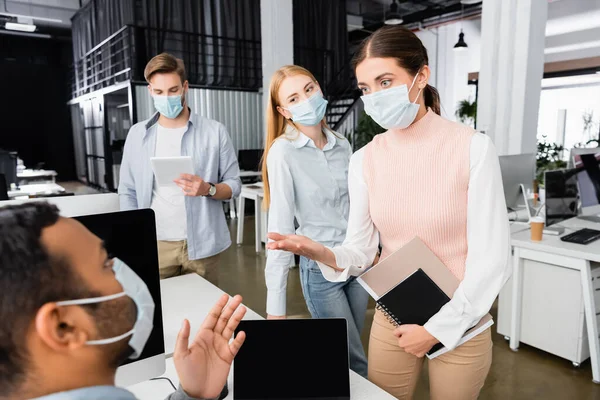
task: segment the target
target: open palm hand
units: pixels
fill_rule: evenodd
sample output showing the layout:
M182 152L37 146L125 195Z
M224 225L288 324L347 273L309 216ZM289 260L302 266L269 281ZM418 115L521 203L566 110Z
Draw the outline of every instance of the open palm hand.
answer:
M189 396L197 398L214 398L218 397L227 381L232 362L246 338L244 332L240 332L230 344L233 333L246 312L246 308L240 305L243 297L237 295L227 304L229 296L224 294L211 310L190 345L189 343L190 327L189 323L186 319L178 336L174 356L174 363L183 389Z

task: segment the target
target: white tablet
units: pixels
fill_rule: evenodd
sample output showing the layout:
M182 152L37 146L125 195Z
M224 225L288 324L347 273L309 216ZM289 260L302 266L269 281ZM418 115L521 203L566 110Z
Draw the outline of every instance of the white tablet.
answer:
M181 174L194 174L192 159L190 156L180 156L178 157L152 157L151 160L153 172L159 186L177 186L174 182L175 179L179 179Z

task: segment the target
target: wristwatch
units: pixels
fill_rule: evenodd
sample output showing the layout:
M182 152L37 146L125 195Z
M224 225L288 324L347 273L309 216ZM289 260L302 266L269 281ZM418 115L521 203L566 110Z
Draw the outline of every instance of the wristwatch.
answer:
M208 192L208 197L212 197L216 194L217 190L215 185L209 182L210 188Z

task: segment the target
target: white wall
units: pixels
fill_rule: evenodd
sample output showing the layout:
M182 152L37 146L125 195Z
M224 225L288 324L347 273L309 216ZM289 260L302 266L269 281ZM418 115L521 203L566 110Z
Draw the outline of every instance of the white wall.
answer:
M432 72L430 83L437 88L440 93L442 105L442 113L446 118L454 120L457 103L465 99L474 100L473 88L468 85L468 74L479 70L480 62L481 20L468 20L428 30L423 30L416 33L423 43L428 52L429 61ZM460 52L454 51L454 46L458 40L461 29L465 35L464 39L468 46L468 50Z

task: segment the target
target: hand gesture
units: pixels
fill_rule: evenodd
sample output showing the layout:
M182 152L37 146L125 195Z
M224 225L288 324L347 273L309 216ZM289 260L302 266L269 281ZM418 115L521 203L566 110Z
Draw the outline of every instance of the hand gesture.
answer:
M268 238L274 241L267 243L267 248L271 250L281 250L288 251L301 256L314 260L318 259L325 247L320 244L315 242L307 237L298 235L283 235L276 233L268 233Z
M177 338L174 354L174 362L180 381L181 386L188 396L196 398L214 398L218 397L226 383L233 360L245 339L245 332L240 332L230 344L233 333L246 312L246 308L240 305L243 297L236 295L227 306L229 296L224 294L211 310L190 345L189 344L190 327L189 322L185 320Z

